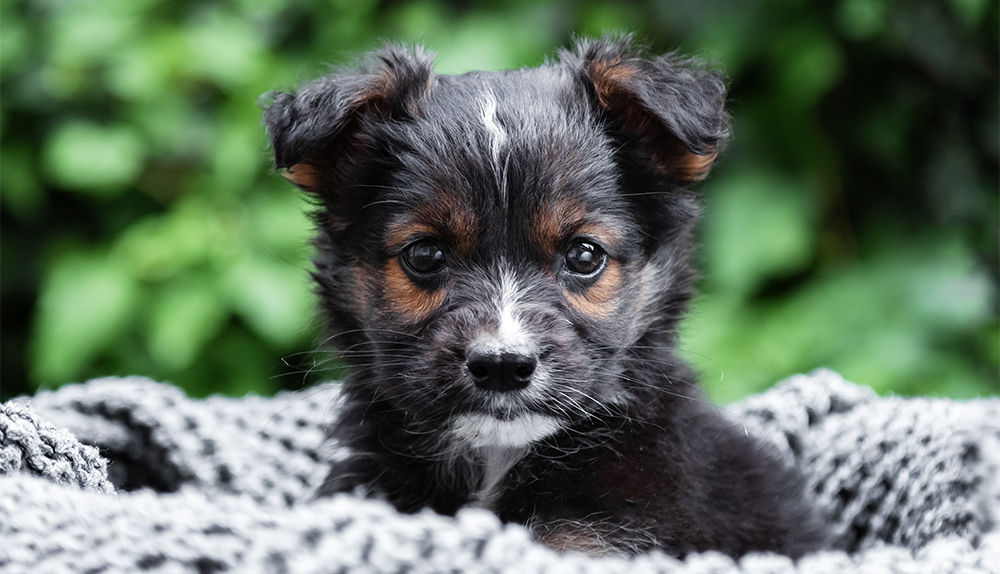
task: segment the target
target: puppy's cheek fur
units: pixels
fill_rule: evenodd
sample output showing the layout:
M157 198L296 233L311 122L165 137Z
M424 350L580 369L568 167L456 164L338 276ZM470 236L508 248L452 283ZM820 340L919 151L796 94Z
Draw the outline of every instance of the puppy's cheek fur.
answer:
M572 306L582 313L595 318L604 319L611 317L616 308L623 281L621 266L619 262L611 260L597 282L584 292L580 293L565 292L566 299Z
M375 289L375 285L373 279L373 273L370 267L358 264L352 268L352 274L350 283L352 287L354 306L360 320L368 317L374 297Z
M413 321L423 320L443 303L446 293L444 289L428 291L414 284L407 276L401 267L397 259L393 258L386 262L382 270L383 278L383 295L391 310Z

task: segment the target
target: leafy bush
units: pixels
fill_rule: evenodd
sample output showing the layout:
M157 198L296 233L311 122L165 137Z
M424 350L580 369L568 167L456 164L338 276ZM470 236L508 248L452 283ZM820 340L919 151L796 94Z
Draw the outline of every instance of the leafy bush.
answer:
M193 2L158 0L14 0L0 4L0 182L3 396L99 375L139 373L176 382L195 395L272 391L342 374L334 358L320 349L308 277L308 204L271 169L256 101L267 90L293 88L387 39L423 42L439 52L438 69L443 73L534 65L576 33L597 34L610 29L633 29L659 52L677 48L718 60L730 76L736 140L703 189L707 207L702 233L703 292L685 329L685 355L702 370L713 396L729 401L795 372L826 365L880 391L961 396L998 392L998 172L997 3L989 0L828 0L688 0L609 3L332 0L326 3L268 0Z

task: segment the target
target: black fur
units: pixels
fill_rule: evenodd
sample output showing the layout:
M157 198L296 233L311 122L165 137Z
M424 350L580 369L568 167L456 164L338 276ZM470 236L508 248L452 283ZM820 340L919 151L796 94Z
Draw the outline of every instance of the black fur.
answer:
M692 232L700 209L687 185L702 177L730 134L724 85L718 74L673 55L643 58L626 38L585 41L540 68L449 76L434 75L429 54L388 45L361 69L326 76L292 94L279 94L265 114L277 166L318 201L316 279L335 347L352 370L343 387L344 403L331 433L351 454L334 465L319 495L361 490L384 498L406 513L429 507L446 515L469 503L489 507L504 521L526 524L537 538L557 549L632 553L658 548L678 556L711 548L736 556L758 549L798 556L823 545L824 530L804 500L802 478L705 402L690 369L675 354L677 325L692 296ZM414 251L421 242L440 252L440 267ZM474 358L484 354L498 366L477 373ZM578 250L590 250L601 267L588 275L588 258Z

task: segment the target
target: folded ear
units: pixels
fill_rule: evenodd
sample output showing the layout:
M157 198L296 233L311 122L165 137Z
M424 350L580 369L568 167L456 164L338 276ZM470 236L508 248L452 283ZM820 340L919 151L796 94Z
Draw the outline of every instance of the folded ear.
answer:
M412 102L430 88L433 56L418 48L409 49L388 45L374 55L373 61L357 71L327 75L302 87L294 93L271 93L264 96L273 98L264 115L276 167L283 170L286 178L305 190L318 193L334 183L334 179L349 169L351 159L364 152L365 143L355 136L364 121L392 118L400 119L409 115Z
M578 42L574 51L560 53L561 61L577 68L585 83L593 88L593 95L600 106L623 133L641 138L647 145L658 170L668 174L681 185L704 179L730 134L730 119L724 108L726 89L721 74L706 69L703 64L693 59L683 59L672 54L647 58L640 57L632 47L630 37L619 39L606 38Z

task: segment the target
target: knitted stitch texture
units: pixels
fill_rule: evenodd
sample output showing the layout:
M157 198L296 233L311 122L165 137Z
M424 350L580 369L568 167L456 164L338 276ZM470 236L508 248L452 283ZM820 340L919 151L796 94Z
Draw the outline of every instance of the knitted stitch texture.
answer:
M336 460L335 446L323 445L325 424L336 414L337 385L331 384L269 397L188 399L178 388L140 378L97 380L0 404L0 573L182 572L345 573L359 572L680 573L1000 572L1000 532L993 526L1000 513L997 461L1000 454L1000 398L957 401L939 399L879 397L827 370L789 379L770 390L723 409L748 432L773 445L785 460L802 468L817 503L836 531L836 548L799 559L753 553L737 561L711 551L679 561L656 552L630 559L559 555L531 541L523 527L502 524L486 510L464 509L453 519L428 512L402 516L382 502L345 495L312 501L311 494L325 477L327 460Z

